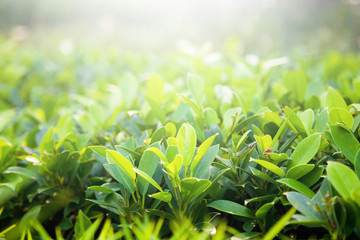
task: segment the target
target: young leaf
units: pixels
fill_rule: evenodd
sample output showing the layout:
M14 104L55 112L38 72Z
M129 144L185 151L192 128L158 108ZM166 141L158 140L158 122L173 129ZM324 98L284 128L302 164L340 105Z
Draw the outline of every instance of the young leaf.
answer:
M260 148L262 152L265 152L270 146L272 142L272 140L271 136L267 134L267 135L262 136L258 136L254 135L254 137Z
M148 182L158 189L158 190L162 192L162 188L157 184L153 178L146 173L140 170L141 169L133 168L134 171Z
M191 165L190 170L191 168L191 173L193 173L193 171L198 164L199 162L206 153L212 144L214 140L217 135L216 133L215 135L214 135L207 139L202 143L198 149L197 153L192 162Z
M133 165L130 161L118 152L111 150L106 150L106 156L110 164L111 160L115 162L134 182L136 178L136 175L133 169L134 166ZM109 161L110 158L110 163Z
M170 203L172 199L172 197L171 193L167 192L160 192L153 194L149 195L149 197L157 199L165 202Z
M347 110L347 105L345 101L342 97L336 90L331 87L329 87L328 92L326 96L325 105L330 109L335 107L342 108L346 110Z
M342 108L332 108L329 113L329 123L332 124L343 123L349 127L351 129L353 125L354 121L352 115L346 110Z
M255 216L251 210L237 203L231 201L225 200L216 200L207 205L209 207L214 208L220 211L228 213L234 215L250 218L255 218Z
M297 114L291 109L287 106L281 109L283 110L286 116L290 121L290 122L293 126L297 132L301 134L301 136L305 138L307 136L307 132L303 123Z
M162 153L160 149L153 147L149 147L151 148L146 149L146 151L151 151L155 153L164 163L169 163L169 162L166 156Z
M251 160L251 161L255 162L272 172L279 176L280 178L284 177L285 174L282 169L281 169L277 166L274 164L264 160L253 160L255 159Z
M177 136L179 153L182 155L185 167L189 166L189 165L192 161L196 146L196 134L194 129L190 124L184 123L181 127L179 131Z

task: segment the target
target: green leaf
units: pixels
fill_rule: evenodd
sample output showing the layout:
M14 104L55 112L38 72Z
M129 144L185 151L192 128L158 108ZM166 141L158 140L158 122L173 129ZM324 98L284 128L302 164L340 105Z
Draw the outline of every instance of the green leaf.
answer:
M172 199L172 195L168 192L161 192L157 193L149 195L149 197L157 199L165 202L170 203Z
M256 160L252 159L251 161L255 162L272 172L279 176L280 178L284 177L285 174L282 169L281 169L277 166L274 164L264 160Z
M332 108L329 113L329 123L332 124L343 123L349 127L351 129L353 125L354 121L352 115L346 110L342 108Z
M209 129L211 126L212 125L217 125L219 121L218 118L218 116L216 112L213 108L209 108L209 107L203 110L203 114L205 118L206 127Z
M146 173L140 170L141 169L133 168L134 171L148 182L158 189L160 191L162 191L162 188L158 185L154 179Z
M149 104L150 105L152 110L158 119L164 124L166 121L166 115L163 109L159 103L158 103L150 97L147 96L146 99Z
M227 135L227 137L226 141L229 141L233 133L239 132L245 129L252 123L264 116L264 113L260 113L247 118L244 120L236 124L230 133L230 134Z
M134 166L133 165L130 161L118 152L111 150L106 150L106 157L109 163L111 163L111 161L113 161L131 178L134 182L136 178L136 175L133 169Z
M232 136L232 140L233 150L235 154L238 150L239 150L242 145L246 140L248 136L248 134L252 131L250 130L249 130L245 132L241 137L237 135L233 134ZM237 138L237 137L239 137L238 141Z
M198 149L197 153L194 158L191 164L190 170L191 168L191 172L192 174L195 168L206 153L208 151L212 144L214 140L217 135L216 133L215 135L214 135L207 139L202 143Z
M41 141L39 148L39 150L41 154L45 152L48 153L52 153L52 150L55 144L54 145L53 132L54 132L52 126L46 133Z
M281 219L276 222L268 231L264 236L262 239L265 240L271 240L275 238L277 234L281 232L282 231L284 227L295 213L296 211L296 209L295 208L291 208L288 212L281 217Z
M113 178L124 186L128 191L133 192L135 191L133 181L117 164L113 163L111 164L105 164L103 165L105 169Z
M356 174L348 167L343 164L336 162L330 161L329 163L328 161L327 171L327 175L330 182L333 186L339 193L344 199L350 199L352 190L360 188L360 181Z
M270 203L263 204L255 213L256 217L260 218L264 218L268 212L274 205L275 204L274 202L270 202Z
M305 138L307 136L307 132L305 127L303 123L297 114L291 109L287 106L283 108L282 109L286 116L290 121L290 122L293 126L297 132L301 134L301 136Z
M87 189L89 189L103 193L108 194L115 193L115 191L109 188L102 186L91 186Z
M179 154L177 154L174 159L170 164L164 164L165 168L171 173L173 178L176 178L181 169L181 167L183 163L183 157Z
M200 78L193 74L189 73L188 72L187 79L187 83L193 97L200 105L202 102L202 97L203 93L204 85Z
M302 164L298 165L289 169L287 172L286 176L287 178L298 179L310 172L316 166L313 164Z
M214 145L216 146L211 146L205 154L198 163L193 172L193 177L200 178L202 178L204 175L209 169L215 158L218 153L219 149L219 145Z
M87 216L83 213L81 209L80 209L78 213L77 219L75 225L74 231L75 233L75 237L76 239L80 239L83 235L87 229L91 227L91 222Z
M151 148L146 149L146 151L151 151L155 153L163 162L168 163L169 163L169 161L166 156L162 153L160 149L153 147L149 147Z
M288 193L284 193L287 197L288 200L291 204L294 207L300 212L306 216L314 220L323 220L323 218L321 214L315 210L315 207L311 199L307 197L300 193L294 192L286 192Z
M357 154L356 154L354 162L355 162L354 164L355 168L355 172L357 175L359 179L360 177L360 148L357 152Z
M271 136L267 134L267 135L262 136L258 136L254 135L254 137L260 148L262 152L265 152L270 146L272 142L272 140Z
M142 156L139 163L138 169L144 172L150 176L152 178L156 170L159 165L159 157L153 152L149 151L145 151L142 155ZM138 184L139 190L142 195L145 195L148 189L149 183L143 178L139 179L138 180ZM159 143L155 143L154 146L160 148L160 147Z
M295 190L301 193L310 198L312 198L315 194L312 190L305 185L298 181L293 179L287 178L282 178L284 179L280 179L276 181L286 185Z
M314 113L312 109L307 109L306 111L299 113L299 117L301 120L304 126L308 136L309 134L310 136L311 131L314 121Z
M284 85L293 98L300 102L303 102L305 96L307 85L307 77L303 71L301 70L297 70L299 71L292 71L286 72L285 76L284 77Z
M179 131L177 136L178 146L179 153L182 155L185 167L189 166L193 158L196 146L196 134L194 129L190 124L184 123L181 127Z
M170 122L168 122L165 126L165 136L168 137L174 137L176 134L176 129L177 131L175 124L174 124Z
M340 125L330 125L330 128L333 139L336 145L350 162L354 163L356 154L359 149L360 149L360 145L359 141L358 141L350 130L346 129Z
M15 167L15 166L7 169L2 173L13 173L21 175L25 177L26 177L30 178L34 180L41 180L42 176L39 173L29 169L20 167Z
M326 96L325 102L325 106L329 107L329 109L336 107L338 108L342 108L346 110L347 110L347 105L345 101L342 97L336 90L331 87L329 87L328 92Z
M98 154L103 157L106 158L106 152L107 148L102 146L89 146L90 149Z
M160 127L162 128L157 129L153 134L151 138L151 140L150 145L161 140L165 135L166 132L165 127Z
M316 154L320 146L321 140L321 134L317 133L316 133L302 140L295 149L290 157L291 161L289 161L288 168L289 169L295 166L308 163Z
M193 178L184 178L183 180L182 178L180 185L181 189L180 192L182 201L186 204L189 203L197 197L207 189L211 184L209 180Z
M315 131L318 132L324 132L326 128L328 121L329 115L328 117L328 112L327 108L326 108L322 110L316 119Z
M277 185L276 181L274 179L260 171L255 168L251 167L250 168L251 172L257 177L271 183L275 185Z
M209 207L214 208L220 211L228 213L234 215L250 218L255 218L255 216L251 210L237 203L231 201L225 200L216 200L207 205Z

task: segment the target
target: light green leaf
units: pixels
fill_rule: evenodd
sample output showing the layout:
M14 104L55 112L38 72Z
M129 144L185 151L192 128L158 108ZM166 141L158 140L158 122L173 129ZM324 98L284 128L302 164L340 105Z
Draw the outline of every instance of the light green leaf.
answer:
M77 219L75 225L74 231L75 233L75 237L76 239L80 239L83 235L87 229L91 227L91 222L87 216L83 213L81 209L80 209L78 213Z
M98 154L103 157L106 158L106 152L107 148L102 146L89 146L90 149Z
M194 99L200 104L202 103L202 97L203 93L204 85L200 78L194 74L188 73L187 78L187 83L190 90Z
M254 135L254 137L260 148L262 152L266 152L264 151L267 150L270 146L272 142L272 140L271 136L267 134L267 135L262 136L258 136Z
M356 154L359 149L360 149L360 145L359 141L355 138L354 134L348 129L346 129L340 125L330 125L330 128L333 139L336 145L350 162L354 163Z
M302 164L295 166L289 169L287 172L286 176L287 178L298 179L310 172L316 166L313 164Z
M350 199L352 190L359 188L360 188L360 181L356 174L348 167L343 164L336 162L330 161L328 162L327 171L327 175L330 182L333 186L339 193L344 199Z
M218 134L215 134L207 139L202 143L198 149L197 153L194 158L191 164L191 167L190 167L192 174L195 168L206 153L212 144L214 140L217 135Z
M159 157L153 152L149 151L145 151L142 155L139 164L138 169L146 173L152 178L156 170L159 165ZM139 190L142 195L145 195L148 189L149 183L143 178L139 179L138 180L138 184ZM160 149L160 147L159 143L156 143L152 146L159 147Z
M282 109L286 116L290 121L290 122L297 132L301 134L301 136L305 138L307 136L307 132L305 127L303 123L297 114L291 109L287 106L283 108Z
M149 195L149 197L157 199L165 202L170 203L172 199L172 195L168 192L160 192L153 194Z
M328 92L326 96L325 102L325 106L329 107L329 109L336 107L338 108L342 108L346 110L347 110L347 105L345 101L342 97L336 90L331 87L329 87Z
M352 115L346 110L342 108L339 108L335 107L337 108L332 108L329 113L329 123L332 124L343 123L349 127L351 129L354 121Z
M166 132L165 127L161 127L155 131L152 136L151 139L150 145L161 140L165 135Z
M309 134L310 136L311 131L314 121L314 113L312 109L307 109L307 110L298 114L306 130L308 136Z
M141 169L133 168L134 171L148 182L158 189L160 191L162 191L162 189L156 182L153 178L146 173L140 170Z
M205 179L189 178L186 178L182 179L180 184L181 190L180 189L181 198L184 203L189 203L197 197L202 193L211 185L210 181Z
M281 169L277 166L274 164L264 160L256 160L252 159L254 160L250 160L255 162L272 172L279 176L280 178L284 177L285 174L282 169Z
M106 157L109 163L111 163L111 160L117 164L134 182L136 178L136 175L133 169L134 166L133 165L130 161L118 152L111 150L106 150Z
M146 149L146 151L151 151L155 153L163 162L168 163L169 163L169 162L166 156L162 153L160 149L153 147L149 147L151 148Z
M298 181L293 179L287 178L282 178L284 179L280 179L276 181L286 185L295 190L301 193L310 198L312 198L315 194L312 190L305 185Z
M295 149L292 154L290 158L292 160L289 162L288 169L289 169L297 165L304 164L308 163L316 154L320 146L321 140L321 134L317 133L316 133L302 140Z
M294 207L300 212L306 216L314 220L323 220L323 218L321 214L315 210L315 207L311 199L298 192L288 192L284 194L286 195L288 200L291 204Z
M225 200L216 200L207 205L209 207L214 208L220 211L228 213L234 215L250 218L255 218L255 216L251 210L237 203L231 201Z
M102 186L90 186L89 189L103 193L108 194L115 193L115 191L109 188Z
M182 155L185 167L189 166L193 158L196 146L196 134L194 129L190 124L184 123L181 127L178 133L177 137L179 153Z
M132 179L116 164L114 163L110 163L112 164L105 164L103 165L105 169L111 176L125 187L128 191L133 192L135 191L134 187L134 183Z
M284 85L293 98L301 102L303 101L305 96L307 84L307 77L303 71L302 70L298 70L298 71L287 71L284 77Z

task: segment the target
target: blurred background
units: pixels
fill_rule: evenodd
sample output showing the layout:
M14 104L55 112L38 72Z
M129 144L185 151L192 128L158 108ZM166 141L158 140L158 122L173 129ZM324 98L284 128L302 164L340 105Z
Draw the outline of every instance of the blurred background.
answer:
M0 35L5 39L11 39L21 42L33 44L38 47L60 47L64 52L71 48L72 44L77 43L101 46L115 45L120 48L133 51L149 51L158 52L167 51L188 45L195 46L206 46L216 50L235 47L245 54L253 53L259 56L276 55L285 55L291 51L309 51L313 53L331 50L346 52L357 52L360 47L360 0L209 0L183 0L179 1L167 0L136 1L124 0L65 0L61 1L45 0L0 0Z

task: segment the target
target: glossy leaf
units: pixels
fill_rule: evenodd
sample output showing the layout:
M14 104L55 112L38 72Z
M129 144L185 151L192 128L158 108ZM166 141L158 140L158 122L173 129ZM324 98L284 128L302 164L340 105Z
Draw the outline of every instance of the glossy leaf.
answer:
M330 161L332 162L328 162L327 171L327 175L330 182L333 186L340 194L344 199L348 199L351 198L351 193L353 189L360 189L360 181L356 174L348 167L343 164L336 162Z
M196 146L196 134L194 129L190 124L184 123L181 127L178 133L177 137L179 153L181 154L183 158L183 162L186 168L190 164L193 158Z
M309 162L316 154L320 146L321 140L321 135L317 133L310 136L302 140L299 144L295 149L290 157L291 161L289 162L288 169L301 164L305 164Z
M216 200L207 205L209 207L214 208L220 211L228 213L234 215L250 218L255 218L255 216L251 210L237 203L231 201L225 200Z
M136 175L133 169L134 166L133 165L130 161L118 152L111 150L106 150L106 151L108 162L111 163L111 160L117 164L134 182L136 178ZM110 162L109 161L110 159Z
M312 198L315 194L312 190L305 185L298 181L293 179L287 178L282 178L284 179L280 179L276 181L286 185L291 188L301 193L310 198Z
M255 159L251 160L251 161L255 162L272 172L279 176L280 178L284 177L285 174L282 169L281 169L277 166L274 164L264 160L253 160Z

